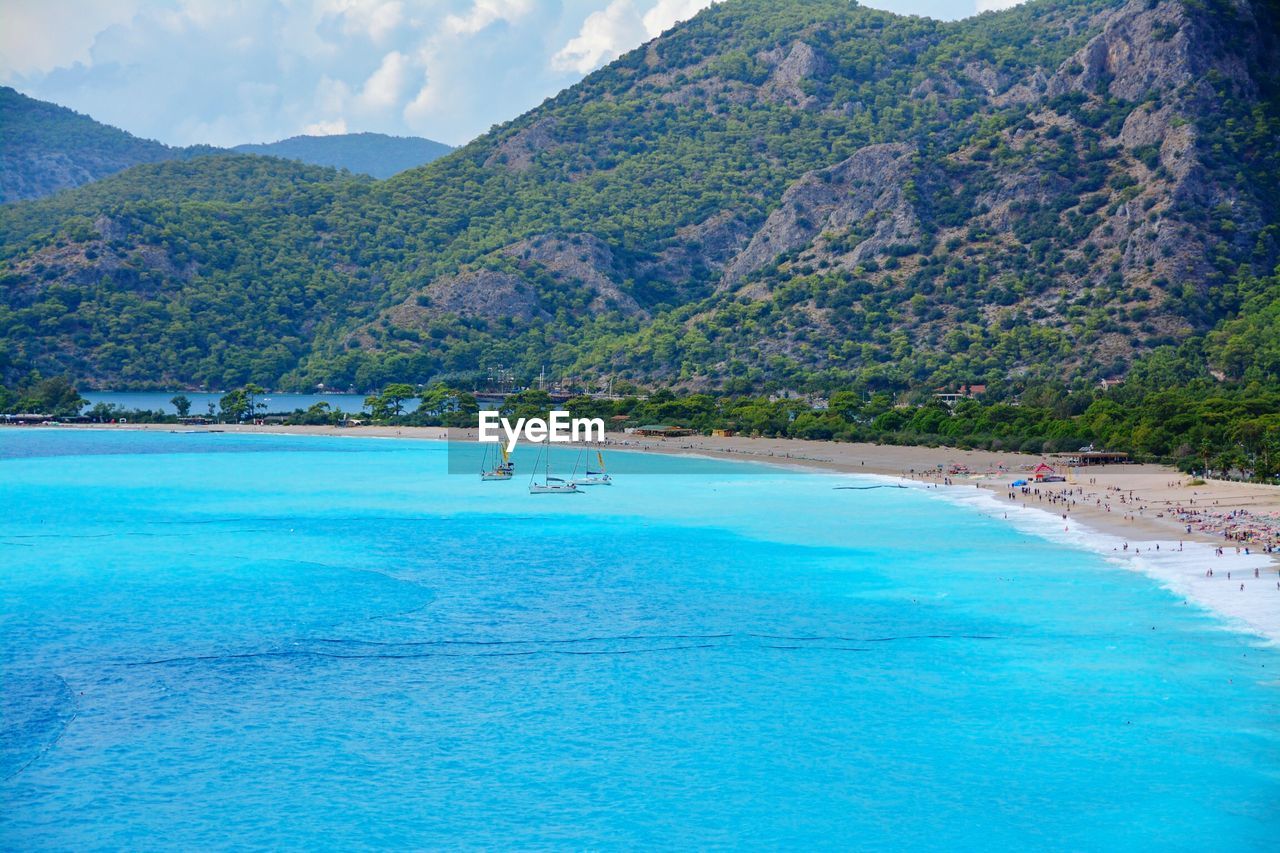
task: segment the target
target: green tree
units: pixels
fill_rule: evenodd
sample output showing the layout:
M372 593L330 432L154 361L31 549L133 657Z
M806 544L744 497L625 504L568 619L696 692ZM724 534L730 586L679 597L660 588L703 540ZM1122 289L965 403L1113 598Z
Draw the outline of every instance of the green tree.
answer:
M381 396L384 405L393 417L400 417L403 413L404 402L417 396L418 392L412 385L405 383L393 383L384 389Z
M245 389L236 389L222 396L219 402L219 419L224 422L238 423L251 413L249 399Z
M251 419L257 415L260 409L265 410L265 404L257 402L256 398L266 393L265 388L254 383L248 383L243 389L246 414Z
M88 404L81 396L68 377L54 377L40 380L26 390L19 402L19 407L27 411L48 414L58 417L76 416Z
M547 418L552 407L552 401L550 396L547 392L537 389L530 389L507 396L499 412L502 416L512 420L523 418Z

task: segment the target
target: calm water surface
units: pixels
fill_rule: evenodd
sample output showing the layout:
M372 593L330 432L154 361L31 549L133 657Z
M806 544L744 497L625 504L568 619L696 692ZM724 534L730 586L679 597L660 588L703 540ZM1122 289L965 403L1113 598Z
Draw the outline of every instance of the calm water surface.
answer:
M578 496L528 496L522 478L505 484L446 474L442 444L341 438L97 433L0 429L0 709L0 848L15 849L365 848L398 847L1273 849L1280 832L1280 655L1174 598L1150 581L912 489L834 490L832 486L866 481L693 460L683 476L648 474L645 456L611 456L618 484Z
M217 410L223 393L189 392L149 392L87 391L80 395L92 404L105 403L129 410L159 411L168 414L176 414L176 409L169 401L178 394L186 396L191 402L190 414L194 416L207 415L211 404ZM300 394L270 393L257 398L256 402L266 406L261 411L268 414L291 413L299 409L307 409L316 403L325 402L335 411L339 410L349 413L362 411L365 396L355 394Z

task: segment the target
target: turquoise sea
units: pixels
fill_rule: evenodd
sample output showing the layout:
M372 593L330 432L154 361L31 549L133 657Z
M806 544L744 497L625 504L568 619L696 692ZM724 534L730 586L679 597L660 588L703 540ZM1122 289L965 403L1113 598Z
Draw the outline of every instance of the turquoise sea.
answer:
M644 455L611 454L617 484L580 495L529 496L523 476L504 484L446 473L444 444L366 439L0 429L0 849L718 848L1275 850L1280 833L1280 653L1176 598L1152 581L916 489L860 488L880 481L689 459L680 474Z

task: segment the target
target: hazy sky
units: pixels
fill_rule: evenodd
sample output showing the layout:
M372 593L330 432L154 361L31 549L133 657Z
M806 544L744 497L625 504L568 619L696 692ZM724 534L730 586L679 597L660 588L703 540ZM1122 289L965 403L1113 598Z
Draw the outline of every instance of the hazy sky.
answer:
M589 72L718 0L4 0L0 16L0 81L34 97L59 103L141 136L173 144L262 142L298 134L368 131L425 136L456 145L531 108ZM952 19L1014 5L1017 0L867 0L865 4L897 12Z

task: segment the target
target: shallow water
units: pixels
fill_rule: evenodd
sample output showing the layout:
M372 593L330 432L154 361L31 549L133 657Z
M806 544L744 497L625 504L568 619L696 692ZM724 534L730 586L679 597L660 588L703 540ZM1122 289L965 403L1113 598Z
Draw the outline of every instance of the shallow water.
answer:
M1280 655L1140 576L913 489L833 490L856 479L695 460L685 476L643 474L670 461L613 454L619 484L578 496L528 496L523 485L447 474L441 443L335 438L2 430L0 442L0 671L4 727L0 742L0 845L9 848L369 847L395 846L1102 848L1267 849L1280 834Z

